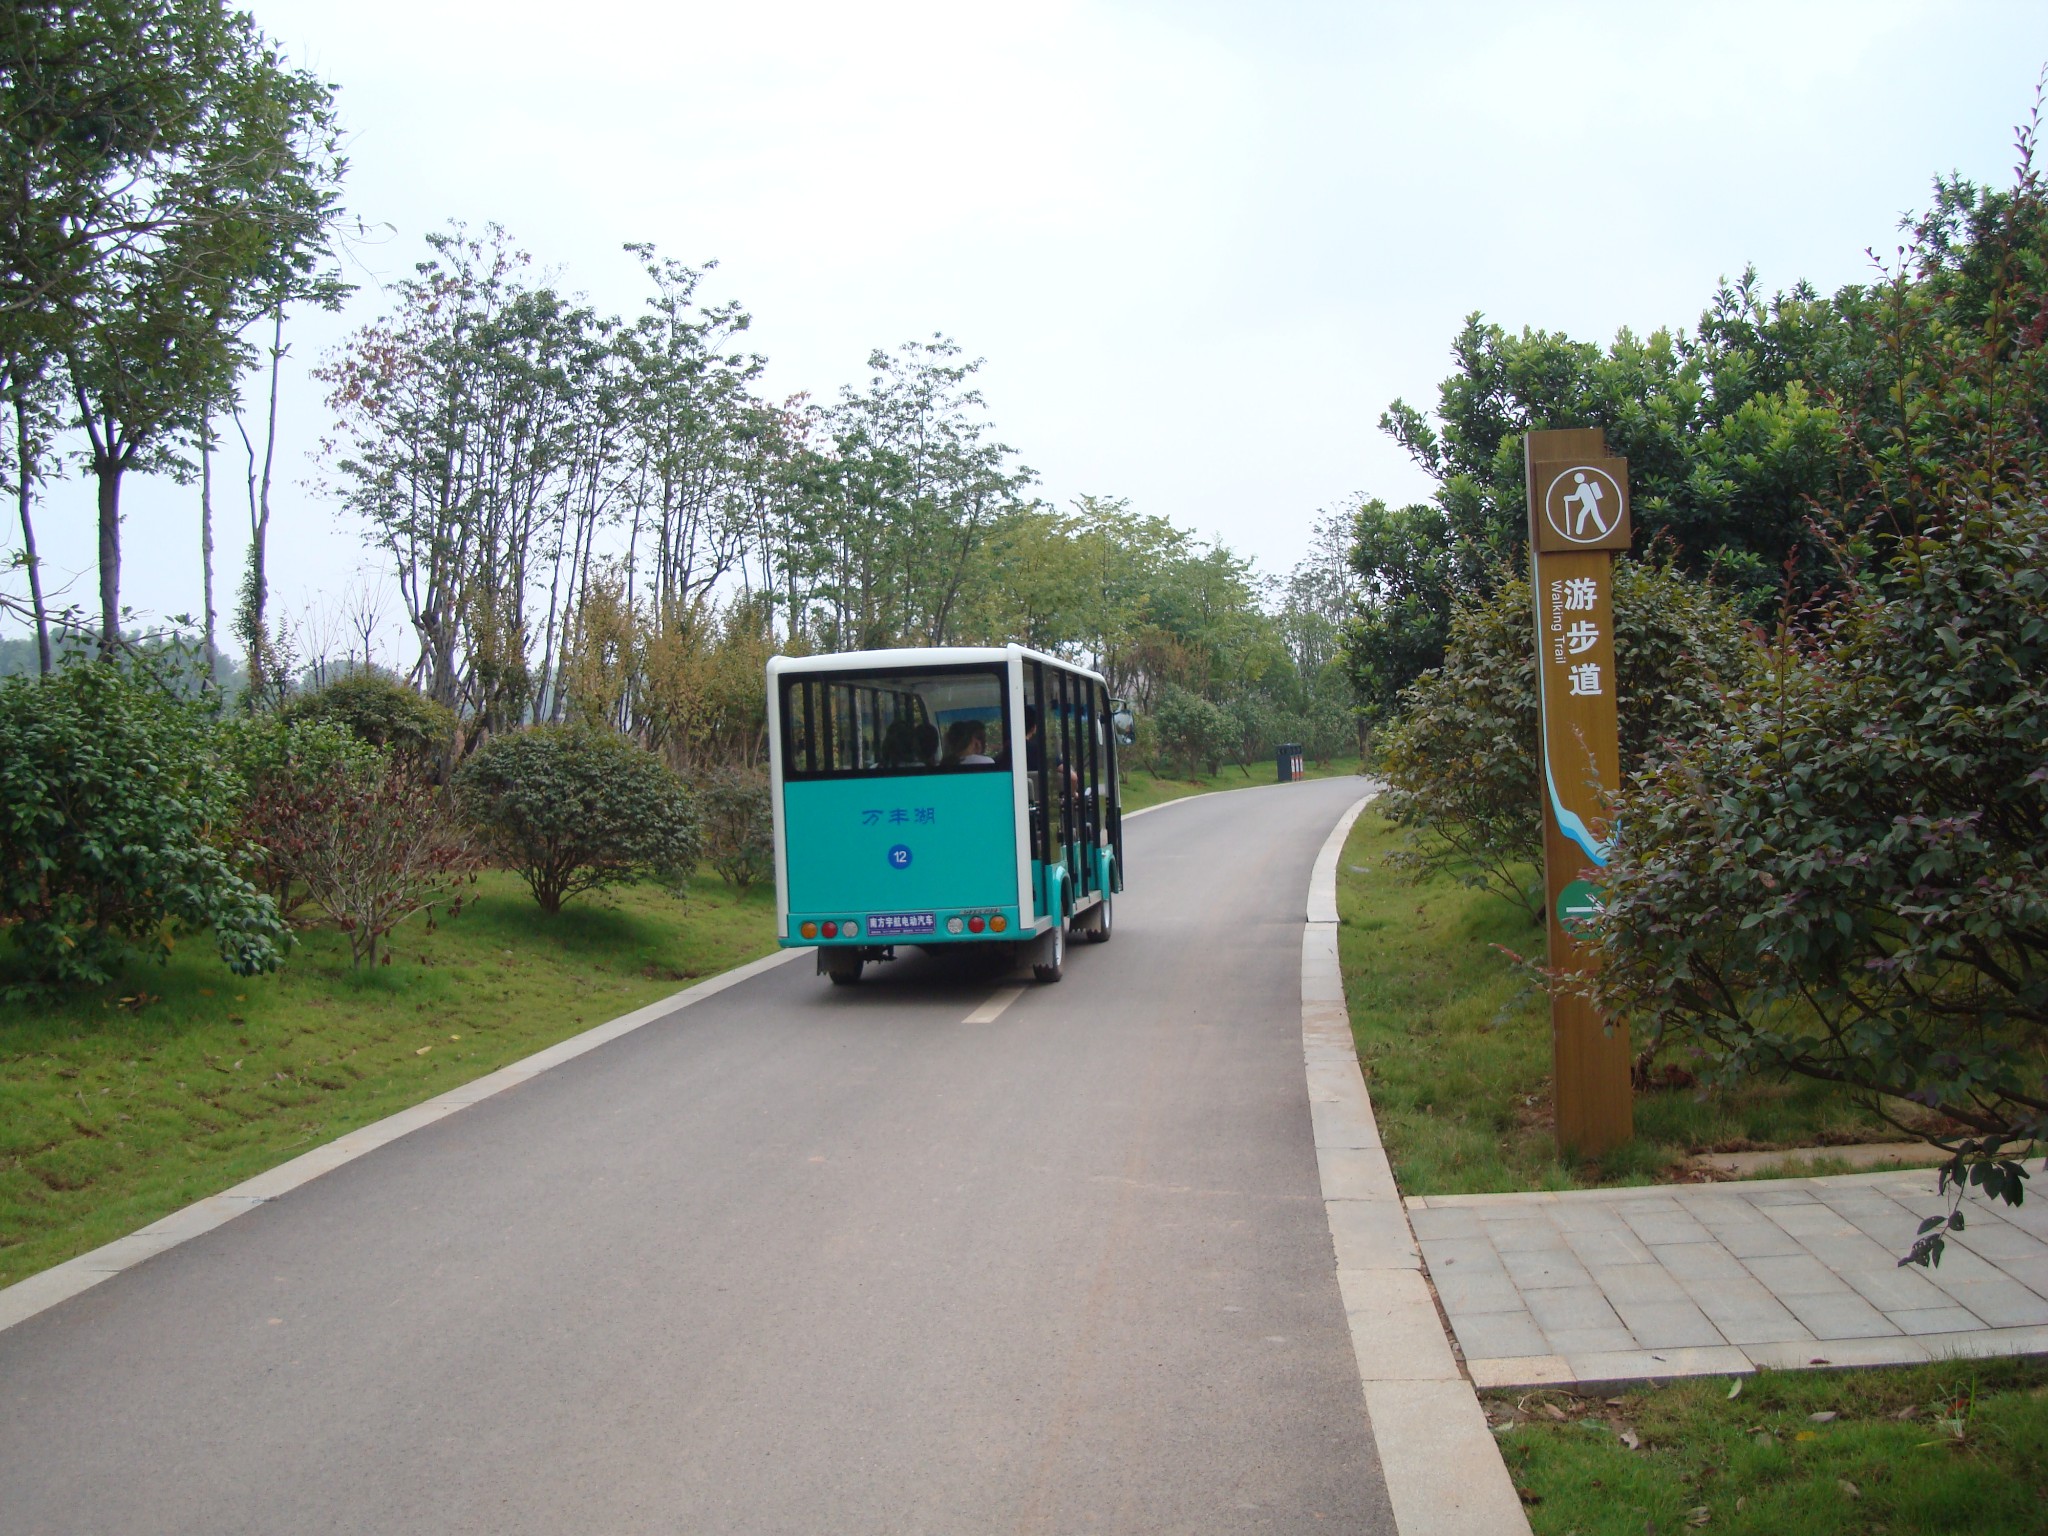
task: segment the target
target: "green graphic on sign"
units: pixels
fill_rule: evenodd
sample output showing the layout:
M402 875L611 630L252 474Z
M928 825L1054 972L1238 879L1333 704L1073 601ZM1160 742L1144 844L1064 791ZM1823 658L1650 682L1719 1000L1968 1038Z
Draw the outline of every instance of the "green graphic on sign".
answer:
M1601 888L1584 879L1575 879L1568 883L1560 893L1556 905L1557 915L1562 923L1584 923L1597 917L1604 911Z

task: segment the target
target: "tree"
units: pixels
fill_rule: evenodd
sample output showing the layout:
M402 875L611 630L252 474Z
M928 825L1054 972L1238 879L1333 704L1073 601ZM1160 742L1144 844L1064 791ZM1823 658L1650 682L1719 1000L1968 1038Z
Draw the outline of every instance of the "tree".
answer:
M247 357L238 339L255 294L324 241L342 165L332 151L331 92L311 74L289 67L248 19L217 0L103 1L88 8L35 3L13 10L6 35L9 190L1 222L12 272L3 330L11 373L27 384L61 356L99 490L102 655L111 655L120 634L120 482L129 469L174 469L176 442L194 432L209 403L225 397Z
M1998 1193L2019 1188L2002 1149L2048 1136L2048 1097L2041 1070L2048 1037L2048 512L2038 493L1958 510L1948 526L1904 540L1879 579L1847 600L1811 642L1781 635L1770 671L1733 693L1720 728L1669 744L1670 757L1628 784L1619 800L1603 917L1589 932L1604 960L1593 987L1601 1006L1679 1042L1708 1046L1731 1073L1795 1074L1848 1085L1896 1122L1888 1104L1910 1100L1967 1129L1943 1143L1977 1159Z
M1881 1112L1909 1100L1947 1122L1908 1126L1952 1152L1939 1183L1956 1201L1967 1184L2018 1204L2025 1176L2012 1147L2048 1133L2048 875L2048 439L2048 195L2034 169L2035 123L2022 130L2016 184L2002 192L1946 181L1872 312L1870 377L1845 415L1858 458L1836 508L1844 590L1815 610L1785 609L1765 672L1731 692L1724 727L1672 746L1667 761L1622 788L1604 914L1587 930L1605 965L1589 984L1596 1002L1715 1052L1729 1072L1791 1073L1848 1085ZM1963 1215L1927 1217L1906 1261L1936 1262Z
M458 803L478 839L502 862L522 875L543 911L554 916L566 899L638 879L655 879L674 886L686 879L699 854L698 818L683 783L651 754L614 732L582 726L543 726L495 738L470 759L456 776Z

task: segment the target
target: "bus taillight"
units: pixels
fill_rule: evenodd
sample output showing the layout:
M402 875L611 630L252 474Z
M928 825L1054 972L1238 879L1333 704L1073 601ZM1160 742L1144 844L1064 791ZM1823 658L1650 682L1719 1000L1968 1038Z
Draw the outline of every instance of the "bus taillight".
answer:
M826 921L823 925L823 936L829 939L838 936L839 926L836 921Z
M981 916L975 915L968 918L967 925L970 932L979 933L983 931L985 925L984 920Z
M999 913L990 917L989 924L990 932L1001 933L1005 931L1007 925L1006 918Z
M800 935L806 939L815 939L818 935L818 928L816 922L806 921L800 925Z

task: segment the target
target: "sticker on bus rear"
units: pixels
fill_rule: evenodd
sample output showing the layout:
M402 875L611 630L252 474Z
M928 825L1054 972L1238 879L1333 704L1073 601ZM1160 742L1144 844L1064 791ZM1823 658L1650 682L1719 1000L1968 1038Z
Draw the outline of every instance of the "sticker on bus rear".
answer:
M868 935L875 938L929 935L935 933L935 915L930 912L913 913L887 913L871 915L868 920Z

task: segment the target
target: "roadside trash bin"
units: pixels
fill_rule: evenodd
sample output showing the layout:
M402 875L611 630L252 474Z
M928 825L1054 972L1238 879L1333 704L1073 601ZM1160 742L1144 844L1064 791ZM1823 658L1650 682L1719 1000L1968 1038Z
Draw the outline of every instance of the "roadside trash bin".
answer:
M1301 779L1304 773L1302 751L1300 744L1280 744L1276 750L1277 783L1293 782Z

